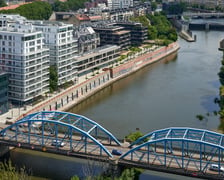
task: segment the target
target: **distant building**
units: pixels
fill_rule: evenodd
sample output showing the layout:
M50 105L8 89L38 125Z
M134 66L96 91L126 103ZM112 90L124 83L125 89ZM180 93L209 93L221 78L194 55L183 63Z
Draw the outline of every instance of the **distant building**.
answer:
M0 115L5 113L8 112L9 107L8 100L8 74L6 73L0 72Z
M127 8L127 9L131 7L133 7L133 0L112 0L112 9L123 9Z
M111 25L109 25L105 23L106 24L99 24L92 28L96 31L96 32L100 34L100 44L101 46L109 44L112 44L117 45L121 47L121 49L127 49L131 44L131 37L130 32L129 30L125 30L125 28L123 27Z
M77 40L78 38L78 54L82 54L86 52L90 51L97 48L100 44L100 39L99 34L94 31L92 27L87 26L81 27L83 26L75 26L74 29L74 36Z
M130 36L132 46L133 45L141 45L144 41L148 39L148 28L143 26L141 23L133 22L115 22L117 23L113 23L119 26L121 26L125 28L123 29L130 31Z
M114 21L126 21L130 19L130 17L133 17L134 15L134 11L130 9L117 9L115 10L109 11L110 17L109 15L109 20Z
M167 3L174 2L185 2L189 4L193 4L196 5L194 4L203 5L206 7L213 8L218 7L222 7L223 9L224 5L224 0L166 0L165 2L164 0L164 4L166 1Z

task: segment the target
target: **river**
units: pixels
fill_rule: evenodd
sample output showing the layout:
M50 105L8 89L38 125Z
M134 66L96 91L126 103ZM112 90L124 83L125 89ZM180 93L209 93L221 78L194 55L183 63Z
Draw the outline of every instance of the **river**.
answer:
M217 74L221 65L222 53L218 51L219 41L224 37L222 32L208 31L210 32L198 31L194 31L197 37L197 41L190 43L180 39L178 40L181 48L178 52L177 56L170 60L165 60L146 67L135 73L109 86L87 100L75 107L69 110L71 112L81 114L97 122L114 134L117 138L122 138L129 133L135 131L138 127L144 134L158 129L176 126L187 127L204 128L212 130L216 130L219 124L219 117L212 116L208 117L208 122L204 121L200 121L195 117L198 113L204 115L208 112L212 112L219 109L214 102L214 98L218 97L220 85ZM52 155L47 156L42 154L37 157L35 153L27 153L16 150L11 153L12 161L19 164L24 164L31 169L34 175L56 179L60 179L71 172L74 167L75 161L62 156ZM149 171L147 171L141 175L141 180L150 179L158 179L162 180L175 179L192 179L188 177L182 177L174 175Z
M192 43L179 39L180 49L176 58L169 61L161 61L151 66L149 66L117 82L106 88L101 92L90 99L71 109L70 112L81 114L91 119L96 121L109 130L118 138L122 138L129 133L134 131L138 127L144 134L155 130L175 126L187 127L204 128L212 130L217 129L219 122L218 117L212 116L208 118L208 122L200 122L195 116L199 114L205 115L207 112L211 112L218 110L218 106L213 103L214 98L218 96L220 83L217 74L221 65L222 53L218 51L219 41L224 37L222 32L209 31L211 32L195 31L197 37L197 41Z

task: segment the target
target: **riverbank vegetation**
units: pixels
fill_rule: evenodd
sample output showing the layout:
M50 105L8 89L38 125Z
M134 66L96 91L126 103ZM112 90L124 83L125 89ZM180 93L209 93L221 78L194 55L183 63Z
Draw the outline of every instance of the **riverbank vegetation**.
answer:
M112 180L110 179L117 180L138 180L140 175L143 171L142 169L136 168L131 168L129 169L125 169L119 177L115 177L115 175L114 174L108 175L109 174L105 175L101 175L94 177L86 177L85 180ZM80 178L78 176L74 176L70 179L73 180L79 180Z
M143 136L143 133L139 131L135 131L137 132L133 132L129 134L126 136L125 137L125 141L130 142L131 143L135 141L139 138Z
M148 14L144 16L140 16L131 18L131 20L135 22L139 22L143 24L143 26L147 27L148 29L148 39L151 40L160 40L161 44L166 46L171 43L177 41L178 37L176 30L169 21L163 13L156 12L154 15Z
M32 178L26 173L25 168L16 169L12 164L12 163L9 159L9 161L0 162L0 179L2 180L6 179L4 180L29 180Z
M221 62L221 66L220 71L218 74L219 78L221 84L219 93L220 95L219 101L218 99L217 101L219 104L220 109L219 113L220 117L220 121L219 130L222 130L220 131L224 132L224 57Z

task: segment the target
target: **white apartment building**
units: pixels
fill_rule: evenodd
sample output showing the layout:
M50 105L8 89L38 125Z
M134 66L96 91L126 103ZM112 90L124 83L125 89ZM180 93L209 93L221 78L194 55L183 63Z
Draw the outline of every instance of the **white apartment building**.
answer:
M17 14L0 14L0 27L8 26L11 22L12 23L17 22L22 23L26 21L27 21L26 18Z
M112 0L112 9L123 9L131 7L133 7L133 0Z
M23 104L31 100L35 97L42 95L49 90L49 49L44 46L43 33L40 31L35 30L31 24L24 24L22 25L18 23L13 25L2 27L0 29L0 70L8 73L9 77L9 83L8 92L9 100L16 103Z
M50 65L56 65L57 69L58 77L58 85L61 85L69 81L77 82L77 70L76 63L73 57L77 54L78 50L78 45L77 41L73 37L73 25L71 24L65 24L61 22L39 21L33 21L32 23L36 30L41 31L43 32L44 38L44 43L49 47L50 51Z

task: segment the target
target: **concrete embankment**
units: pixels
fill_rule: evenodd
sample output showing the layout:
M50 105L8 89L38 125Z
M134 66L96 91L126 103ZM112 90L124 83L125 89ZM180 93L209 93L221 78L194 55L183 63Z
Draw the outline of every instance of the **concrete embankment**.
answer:
M196 36L192 37L192 35L187 32L182 30L183 31L181 31L178 33L180 37L184 39L189 42L192 42L196 41Z
M60 111L65 111L86 99L119 79L123 78L136 71L147 65L158 61L165 57L170 55L174 53L179 49L179 45L176 42L169 45L170 46L157 47L153 50L145 50L141 52L134 55L126 61L119 65L112 68L108 68L96 75L84 80L80 83L71 87L40 103L32 107L30 107L25 111L23 111L19 116L10 119L6 119L7 123L11 123L22 118L28 114L40 111L53 111L51 110Z

